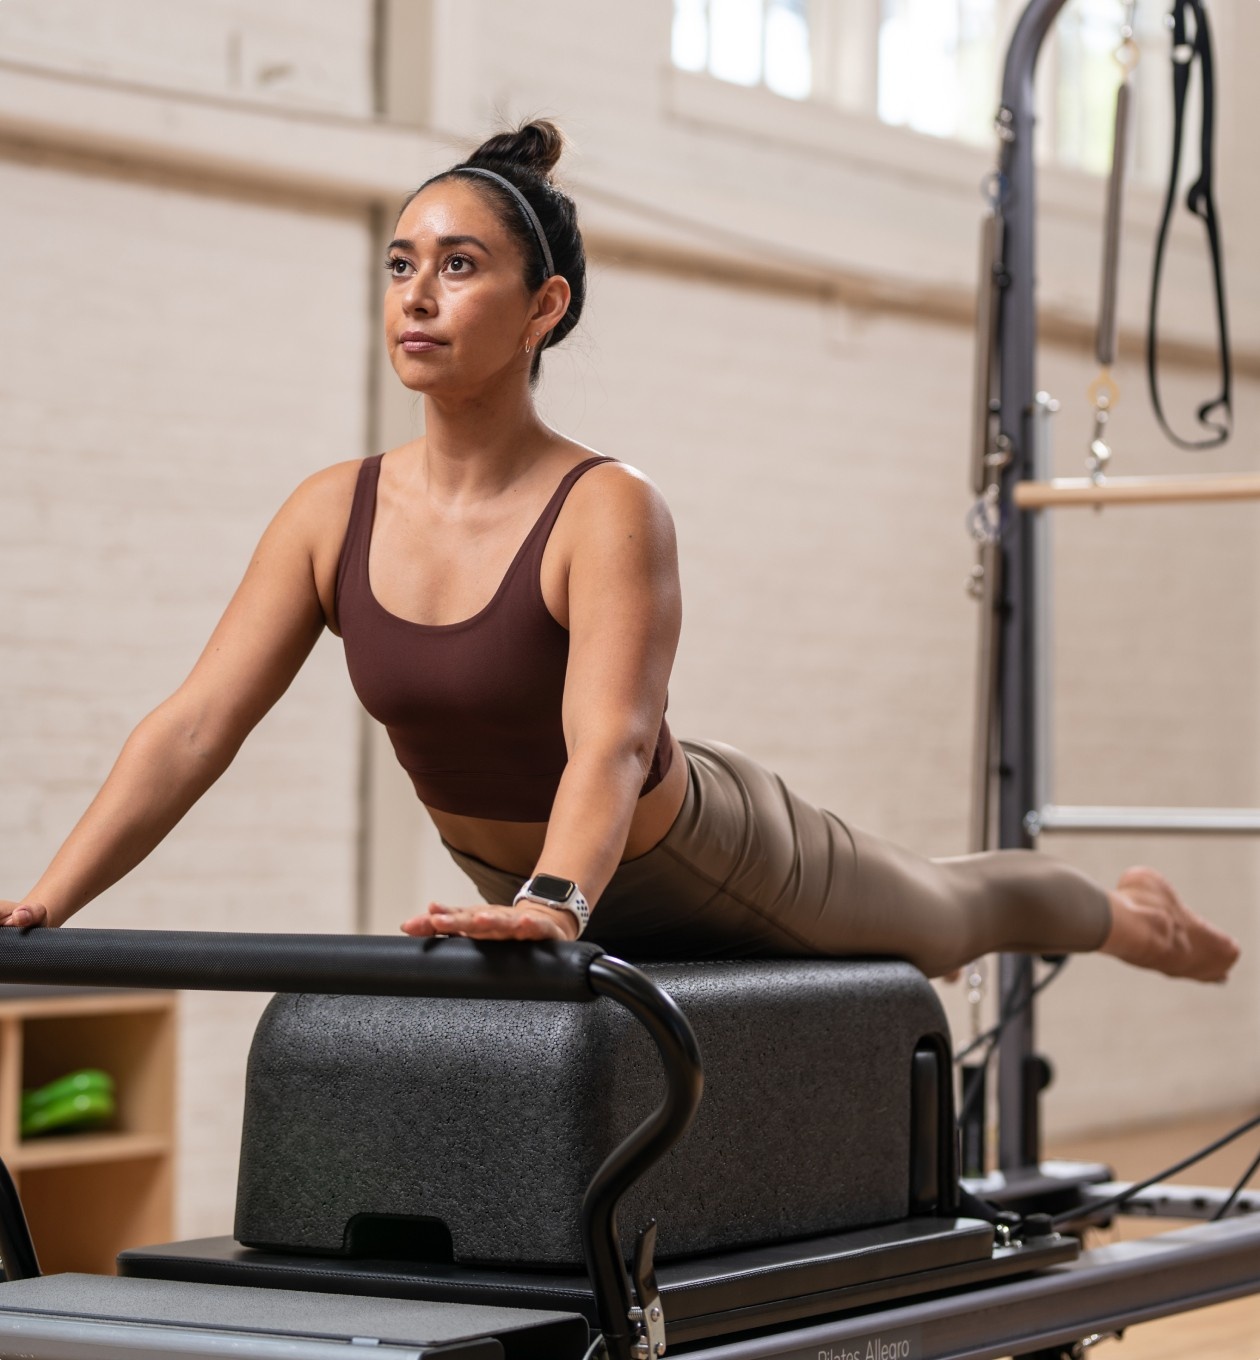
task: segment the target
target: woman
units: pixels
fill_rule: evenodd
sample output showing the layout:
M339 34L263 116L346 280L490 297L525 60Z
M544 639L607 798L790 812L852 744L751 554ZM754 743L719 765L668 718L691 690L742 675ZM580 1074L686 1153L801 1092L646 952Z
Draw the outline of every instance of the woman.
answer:
M411 935L459 934L491 939L575 939L590 918L589 938L636 957L841 954L900 954L935 975L993 949L1094 950L1175 975L1221 980L1238 954L1233 941L1188 911L1162 876L1131 869L1110 894L1073 869L1021 850L930 863L877 840L800 801L775 777L729 746L678 742L663 717L681 615L673 526L660 494L641 474L559 435L540 420L531 401L542 352L578 324L584 299L585 261L572 201L549 181L562 144L552 124L532 123L487 141L468 161L429 181L404 204L386 262L385 335L400 381L425 397L426 435L375 458L333 466L302 483L269 526L235 596L186 682L133 731L101 791L32 891L19 903L0 903L0 924L57 926L145 857L228 765L247 734L288 686L325 626L344 636L350 675L367 709L382 721L447 847L487 900L484 906L431 905L401 927Z

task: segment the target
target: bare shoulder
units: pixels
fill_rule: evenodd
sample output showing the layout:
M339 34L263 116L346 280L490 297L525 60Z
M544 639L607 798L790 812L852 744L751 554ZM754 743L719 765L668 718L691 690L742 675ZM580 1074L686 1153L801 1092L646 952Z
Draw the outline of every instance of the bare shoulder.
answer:
M334 567L348 523L361 460L355 459L332 465L305 478L292 492L274 516L268 534L292 543L299 543L306 548L316 569L331 555Z
M352 459L329 466L308 476L294 490L281 508L279 514L298 524L314 528L344 525L349 513L362 460Z
M326 620L335 632L334 600L337 569L362 460L354 459L332 465L305 478L295 489L277 512L268 533L277 535L308 555L313 579Z
M610 461L591 468L576 483L566 505L566 512L572 506L571 524L580 539L588 533L603 534L618 530L630 537L644 536L651 541L672 544L674 537L673 521L664 495L652 480L638 468L622 461Z

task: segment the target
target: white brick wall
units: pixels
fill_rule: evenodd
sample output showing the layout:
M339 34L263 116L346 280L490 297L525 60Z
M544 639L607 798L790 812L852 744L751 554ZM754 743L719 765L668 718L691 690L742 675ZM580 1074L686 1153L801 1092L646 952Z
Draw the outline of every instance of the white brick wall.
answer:
M130 81L227 98L360 115L372 114L372 0L195 0L7 0L0 8L0 50L7 59L74 73Z
M6 306L0 319L0 493L8 528L0 544L0 629L7 663L0 669L0 819L5 849L5 895L25 892L102 780L131 726L183 679L241 574L257 537L286 494L312 469L363 450L368 258L362 217L303 214L259 201L200 195L49 164L0 163L0 256L6 263ZM283 703L260 727L228 774L153 857L83 917L98 926L342 930L354 928L357 709L343 677L338 643L323 642ZM186 998L181 1032L180 1225L185 1232L224 1231L230 1223L243 1062L258 999L200 995Z

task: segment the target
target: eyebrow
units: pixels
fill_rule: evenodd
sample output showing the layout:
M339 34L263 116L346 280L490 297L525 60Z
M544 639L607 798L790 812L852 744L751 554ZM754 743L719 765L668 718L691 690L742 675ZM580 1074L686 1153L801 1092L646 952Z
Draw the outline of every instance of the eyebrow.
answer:
M471 244L477 246L488 255L492 255L492 251L481 239L474 236L466 235L445 235L437 237L436 244L442 248ZM402 238L395 238L386 249L393 250L415 251L415 242Z

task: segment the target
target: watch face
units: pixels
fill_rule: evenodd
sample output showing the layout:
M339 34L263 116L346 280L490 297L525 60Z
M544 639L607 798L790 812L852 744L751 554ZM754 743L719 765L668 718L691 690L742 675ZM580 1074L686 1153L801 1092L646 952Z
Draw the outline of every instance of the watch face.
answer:
M538 874L531 879L528 886L531 893L556 901L564 901L572 894L576 885L571 881L547 874Z

